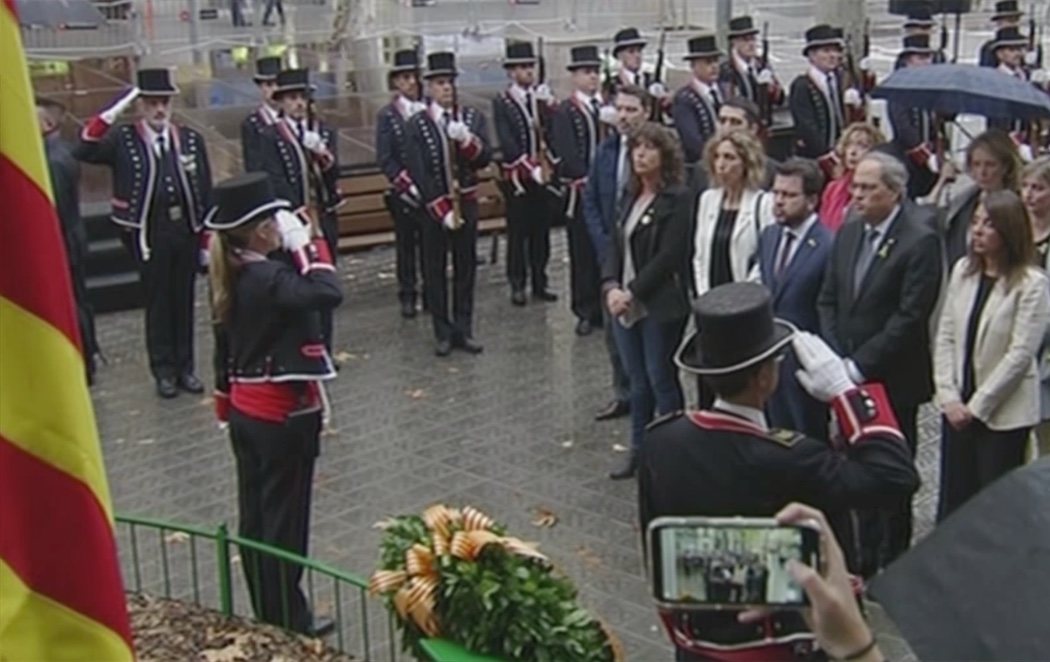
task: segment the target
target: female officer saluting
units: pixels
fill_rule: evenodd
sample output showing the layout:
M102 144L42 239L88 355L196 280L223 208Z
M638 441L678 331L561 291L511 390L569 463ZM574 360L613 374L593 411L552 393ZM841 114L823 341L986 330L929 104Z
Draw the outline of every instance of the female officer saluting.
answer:
M320 314L341 304L342 296L324 239L311 240L309 228L289 210L289 203L274 198L269 178L263 173L250 173L221 182L212 190L216 205L204 222L214 233L211 246L212 314L217 325L215 363L217 415L228 423L238 472L239 535L301 554L306 554L313 467L318 452L324 399L321 382L336 375L322 340ZM256 615L262 620L304 633L317 634L308 603L299 587L302 569L241 549L242 559ZM266 256L283 248L289 259L272 259Z

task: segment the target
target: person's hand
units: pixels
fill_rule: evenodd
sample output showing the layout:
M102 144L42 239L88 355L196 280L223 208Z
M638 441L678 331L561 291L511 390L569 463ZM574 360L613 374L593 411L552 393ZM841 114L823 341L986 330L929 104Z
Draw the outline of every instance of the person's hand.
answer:
M768 85L774 83L774 76L771 70L766 67L757 73L756 78L756 82L761 85Z
M1038 62L1039 54L1038 49L1032 49L1027 51L1024 57L1025 64L1031 67L1037 66Z
M466 124L458 120L452 120L447 127L447 134L450 139L460 143L465 143L470 140L471 134L469 129Z
M925 166L931 173L936 174L940 172L940 164L936 154L932 154L926 159Z
M99 113L100 118L108 124L112 125L123 111L140 95L140 89L136 86L123 93L118 97L107 107Z
M870 57L862 57L859 61L858 65L861 71L870 71L872 68L872 61Z
M801 367L795 374L799 382L807 392L817 400L826 403L854 388L854 383L850 378L841 358L819 337L809 332L800 331L795 333L792 343L794 351Z
M530 175L532 179L535 183L539 185L543 185L546 183L544 177L542 167L538 166L533 166L530 170Z
M973 419L973 415L966 405L960 402L952 402L945 404L942 408L943 414L953 429L960 431L969 426Z
M303 146L316 153L322 153L327 151L327 145L319 133L311 130L304 131L303 140Z
M549 104L554 101L554 96L549 86L545 83L541 83L534 88L534 98L539 102Z
M647 91L650 95L656 99L661 99L667 95L667 90L663 83L657 81L650 84Z
M456 230L456 219L453 211L449 211L445 213L442 219L442 225L449 230Z
M426 110L426 106L423 102L414 101L409 103L408 108L410 116L415 114Z
M1045 85L1050 79L1050 72L1044 69L1034 69L1030 75L1030 81L1038 85Z
M409 196L416 200L421 200L421 194L417 186L414 183L409 185L407 192Z
M618 124L618 114L615 108L609 105L600 106L599 113L599 120L603 123L614 126Z
M851 87L846 90L843 96L843 101L846 105L855 107L862 105L863 101L861 96L858 90Z
M275 213L275 217L282 242L282 248L293 252L302 249L310 243L310 229L304 225L298 216L286 210L279 210Z
M619 316L624 314L629 310L632 298L630 293L620 288L611 288L606 295L606 306L612 316Z

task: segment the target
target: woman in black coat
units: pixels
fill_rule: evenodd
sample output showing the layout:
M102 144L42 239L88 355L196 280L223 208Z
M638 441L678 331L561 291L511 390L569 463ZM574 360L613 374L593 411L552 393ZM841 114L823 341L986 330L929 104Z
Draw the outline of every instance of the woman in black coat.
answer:
M613 238L613 246L603 267L603 298L612 318L614 336L630 380L631 453L626 464L609 475L615 479L633 477L637 466L638 454L646 426L655 415L682 409L683 396L672 357L690 310L685 287L691 232L692 198L682 186L682 155L676 139L665 127L648 122L632 135L628 144L632 169L630 195L625 202Z

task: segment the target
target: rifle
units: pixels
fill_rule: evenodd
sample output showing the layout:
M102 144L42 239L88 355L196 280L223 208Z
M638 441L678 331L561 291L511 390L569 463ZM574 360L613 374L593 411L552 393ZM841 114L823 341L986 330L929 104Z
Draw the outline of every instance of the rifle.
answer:
M949 34L947 23L947 15L942 13L941 18L939 48L933 59L934 64L938 62L938 56L942 62L947 48Z
M609 49L605 49L603 56L602 69L603 75L602 88L603 92L606 96L611 95L614 88L613 74L610 59L610 53Z
M662 83L663 71L665 64L666 29L661 29L657 53L657 59L654 71L653 80L654 83ZM659 100L653 99L650 114L650 120L656 122L661 122L662 118L662 110Z
M459 230L464 223L462 212L462 207L460 178L462 169L459 158L459 148L458 143L446 137L449 150L448 162L449 191L452 203L453 223L451 230ZM454 76L451 80L452 92L452 117L454 121L459 121L458 91Z
M768 130L772 125L772 102L768 84L760 84L756 92L756 100L759 106L763 123ZM763 25L761 48L761 54L759 59L760 65L760 70L769 70L769 62L770 46L768 36L769 24L767 20Z
M1043 65L1042 26L1037 24L1035 17L1036 8L1034 3L1030 5L1029 34L1029 51L1035 53L1035 57L1034 68L1041 69Z
M530 109L534 116L533 130L537 152L536 156L541 170L541 179L545 185L550 183L553 170L553 164L545 136L545 130L543 114L538 101L533 94L533 107ZM543 53L544 42L542 36L537 38L537 58L538 68L537 85L545 84L546 76L546 65Z
M333 200L324 178L324 174L314 154L308 150L304 149L309 167L309 172L304 173L307 198L304 203L310 223L312 237L323 237L321 219L324 214L337 207L339 200ZM306 119L306 125L309 130L320 134L320 128L316 113L315 102L312 96L307 100ZM316 190L316 204L312 205L309 202L309 195L311 188ZM311 187L311 179L314 186Z
M416 52L416 61L419 63L415 71L414 76L417 86L417 97L416 101L420 102L424 102L424 96L423 82L420 75L420 68L425 59L423 41L422 36L416 38L414 48Z

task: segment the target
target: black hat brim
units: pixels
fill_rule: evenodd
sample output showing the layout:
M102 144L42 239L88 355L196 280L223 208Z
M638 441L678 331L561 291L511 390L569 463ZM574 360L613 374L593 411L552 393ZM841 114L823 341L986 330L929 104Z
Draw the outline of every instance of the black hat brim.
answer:
M407 65L394 66L387 72L391 75L403 73L418 73L421 71L421 67L419 65L411 64L405 64Z
M933 55L935 51L933 48L906 47L902 49L900 54L903 55L919 54L924 55Z
M760 29L756 27L752 27L744 30L734 31L728 31L727 36L729 39L747 36L759 34Z
M286 86L276 88L273 93L274 99L285 94L293 92L302 92L310 94L316 91L316 86L311 84L307 85L298 84Z
M232 230L251 223L264 217L269 216L280 210L289 210L293 208L288 201L281 199L276 199L260 205L236 219L226 222L216 222L215 218L219 209L218 205L214 207L207 213L203 223L205 228L218 231Z
M1024 15L1024 12L1020 10L1007 12L994 14L990 20L994 22L995 21L1011 18L1015 18L1018 19Z
M257 74L253 76L253 81L257 84L264 82L274 82L277 78L277 74L267 74L261 75Z
M1029 43L1027 39L1022 38L1018 39L1009 39L993 42L991 49L993 52L1001 48L1008 47L1018 47L1022 48L1027 47Z
M705 59L718 58L722 56L722 52L718 50L713 51L691 52L686 54L683 58L683 60L688 61L699 59Z
M537 58L519 57L517 58L507 58L503 59L502 64L503 68L509 68L515 66L521 66L536 65L537 61Z
M932 19L907 19L903 25L904 29L913 28L933 28L937 23Z
M826 46L836 46L841 50L845 50L845 40L838 38L831 38L827 39L822 39L809 42L804 46L802 53L805 57L811 49Z
M599 60L587 61L582 61L570 63L566 68L569 71L573 71L577 69L586 68L601 68L601 63Z
M169 97L179 95L179 89L172 85L171 87L155 89L140 89L138 96L141 97Z
M690 373L701 375L722 375L734 373L759 363L782 352L790 343L797 329L790 322L774 317L774 330L764 347L751 356L728 366L715 366L706 360L699 348L699 332L695 331L683 342L675 354L674 360L678 367Z
M424 79L430 79L440 77L450 77L454 78L458 76L459 72L453 69L441 69L437 70L431 70L426 72L423 76Z
M648 42L642 38L637 38L618 42L613 46L612 54L614 57L622 50L626 48L636 47L645 48Z

